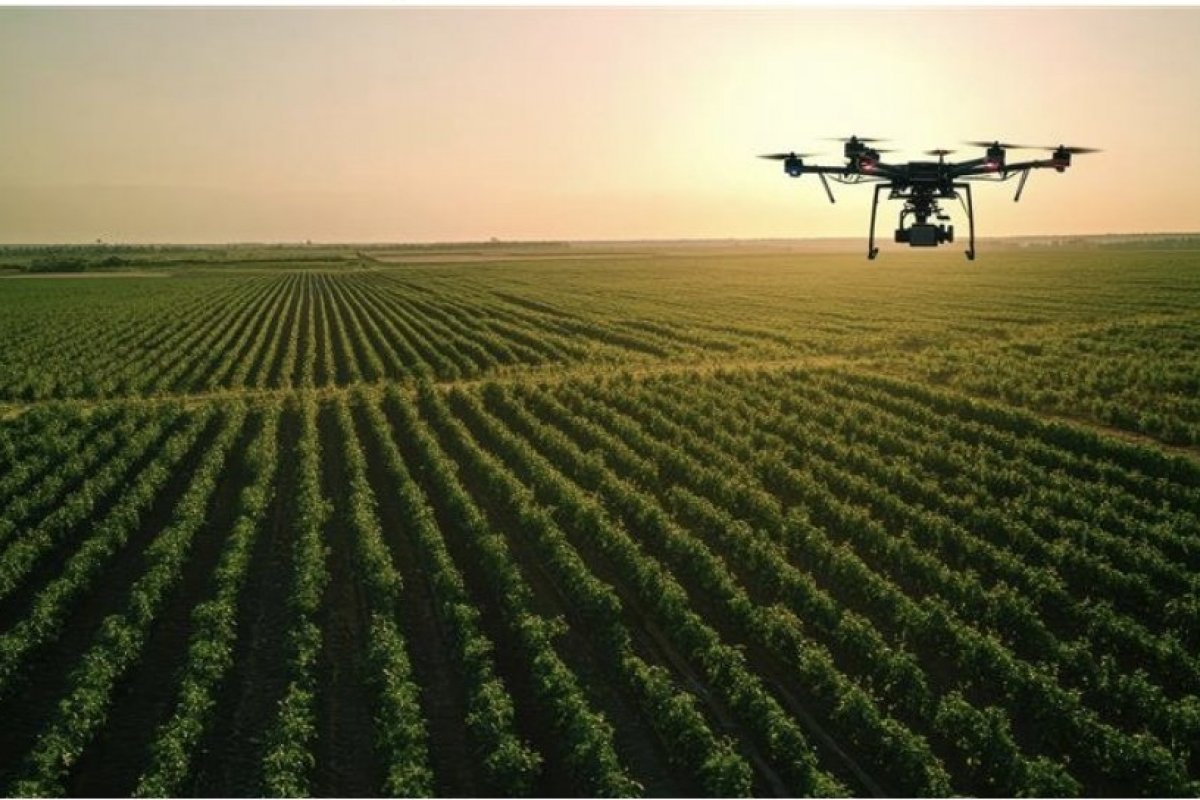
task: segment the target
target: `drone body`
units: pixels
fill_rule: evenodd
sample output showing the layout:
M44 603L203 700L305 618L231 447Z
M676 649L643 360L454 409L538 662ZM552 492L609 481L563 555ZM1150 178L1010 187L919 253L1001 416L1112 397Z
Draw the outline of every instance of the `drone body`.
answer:
M848 184L871 182L875 184L868 245L868 259L874 259L878 253L875 242L875 223L880 191L889 190L887 199L904 201L894 239L914 247L933 247L954 241L954 227L944 224L950 218L939 205L940 200L958 200L964 204L969 224L969 245L965 256L973 260L975 256L974 214L970 183L977 181L1004 181L1020 175L1020 180L1014 201L1019 200L1030 171L1049 167L1060 173L1070 167L1072 154L1100 152L1091 148L1059 146L1050 148L1051 158L1008 164L1006 150L1027 147L999 142L969 142L974 146L986 148L984 157L960 162L946 162L947 150L929 150L926 155L937 156L938 161L913 161L892 164L882 161L881 154L889 152L870 146L882 140L853 136L843 140L846 165L838 167L805 164L808 154L778 153L760 157L783 161L784 172L792 177L816 173L820 178L832 203L834 198L827 179Z

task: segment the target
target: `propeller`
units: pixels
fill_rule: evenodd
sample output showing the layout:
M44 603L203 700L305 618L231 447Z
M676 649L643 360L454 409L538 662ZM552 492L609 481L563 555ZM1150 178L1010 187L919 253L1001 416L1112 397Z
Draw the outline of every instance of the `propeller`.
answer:
M848 137L825 137L824 140L829 141L848 142L852 140L855 140L861 143L869 143L889 141L888 139L856 136L852 136Z
M771 160L785 160L791 158L806 158L815 157L819 154L809 153L800 153L791 152L787 153L776 153L760 155L758 157Z
M925 150L925 154L928 155L942 157L952 154L957 151L946 149L935 149L926 151Z
M1047 146L1038 148L1054 151L1063 151L1072 154L1083 154L1103 152L1102 150L1094 148L1060 145L1056 147Z
M1042 149L1036 146L1025 145L1001 142L995 140L989 141L975 140L977 141L967 141L963 144L984 148L999 147L1005 149Z

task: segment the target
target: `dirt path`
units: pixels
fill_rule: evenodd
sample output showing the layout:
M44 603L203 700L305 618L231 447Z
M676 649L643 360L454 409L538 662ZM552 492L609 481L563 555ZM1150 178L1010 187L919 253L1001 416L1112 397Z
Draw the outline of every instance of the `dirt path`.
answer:
M693 372L702 376L726 369L746 370L802 368L825 368L853 365L856 359L839 356L811 356L798 358L726 361L713 360L616 365L543 365L502 368L494 374L481 377L434 381L437 386L447 388L476 386L489 382L514 383L553 383L582 378L625 375L636 377ZM13 418L36 407L58 405L68 409L85 411L96 406L114 403L157 405L178 403L188 406L238 399L248 400L278 400L299 392L311 391L319 401L346 395L363 385L380 390L389 384L412 385L412 380L359 382L342 385L328 385L307 389L288 387L268 388L250 387L150 396L128 396L124 397L51 399L11 402L0 402L0 420Z
M868 374L904 378L911 377L881 366L873 358L838 355L820 355L777 359L759 359L675 361L601 365L575 364L501 368L492 374L481 377L434 381L444 391L457 387L469 388L490 382L555 384L571 380L626 376L635 378L684 374L709 376L721 371L767 371L797 369L841 369ZM13 419L34 408L57 405L72 412L83 413L103 404L120 403L151 405L181 404L187 407L237 399L252 401L281 400L297 392L310 391L319 402L347 395L362 386L379 393L386 385L415 386L412 380L383 380L342 385L328 385L306 390L291 387L273 388L242 388L146 397L58 399L0 403L0 421ZM1088 418L1039 411L1009 405L1044 420L1062 423L1120 440L1200 462L1200 446L1170 444L1148 435L1104 424Z

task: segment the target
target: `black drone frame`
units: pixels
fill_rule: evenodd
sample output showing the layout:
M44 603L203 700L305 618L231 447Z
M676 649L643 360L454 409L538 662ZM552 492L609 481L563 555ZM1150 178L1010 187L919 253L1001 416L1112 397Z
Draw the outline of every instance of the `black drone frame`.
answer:
M950 150L930 150L926 154L939 157L937 161L914 161L892 164L881 161L881 154L891 152L870 147L880 139L853 136L843 140L846 164L840 167L809 165L803 162L811 154L779 153L760 156L768 159L784 161L784 172L792 177L815 173L820 178L831 203L836 202L828 179L845 184L874 183L867 256L874 260L879 251L875 244L875 229L880 193L888 189L887 200L904 200L895 241L915 247L932 247L954 241L954 226L929 223L929 217L948 222L949 217L939 206L940 200L960 200L968 216L969 240L966 258L975 259L975 227L971 182L1002 182L1020 176L1014 202L1019 201L1031 171L1046 168L1062 173L1071 165L1072 154L1100 152L1092 148L1064 146L1037 148L998 142L969 142L972 146L985 147L985 157L959 162L946 162ZM1007 163L1006 150L1019 148L1050 150L1050 158ZM910 216L915 220L906 228L905 221Z

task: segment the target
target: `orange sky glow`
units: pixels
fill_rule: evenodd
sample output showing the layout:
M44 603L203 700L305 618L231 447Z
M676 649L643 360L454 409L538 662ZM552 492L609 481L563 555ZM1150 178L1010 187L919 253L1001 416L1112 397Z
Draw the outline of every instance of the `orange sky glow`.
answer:
M1200 8L860 8L720 8L0 9L0 242L406 241L865 236L870 189L836 186L834 207L812 176L794 181L756 153L812 149L839 163L839 146L821 138L857 134L889 137L904 161L934 147L959 147L959 158L976 157L964 138L1092 146L1105 152L1078 157L1071 171L1033 174L1020 204L1011 202L1016 183L977 188L980 236L1200 230L1200 89ZM886 236L899 205L881 207L881 230Z

